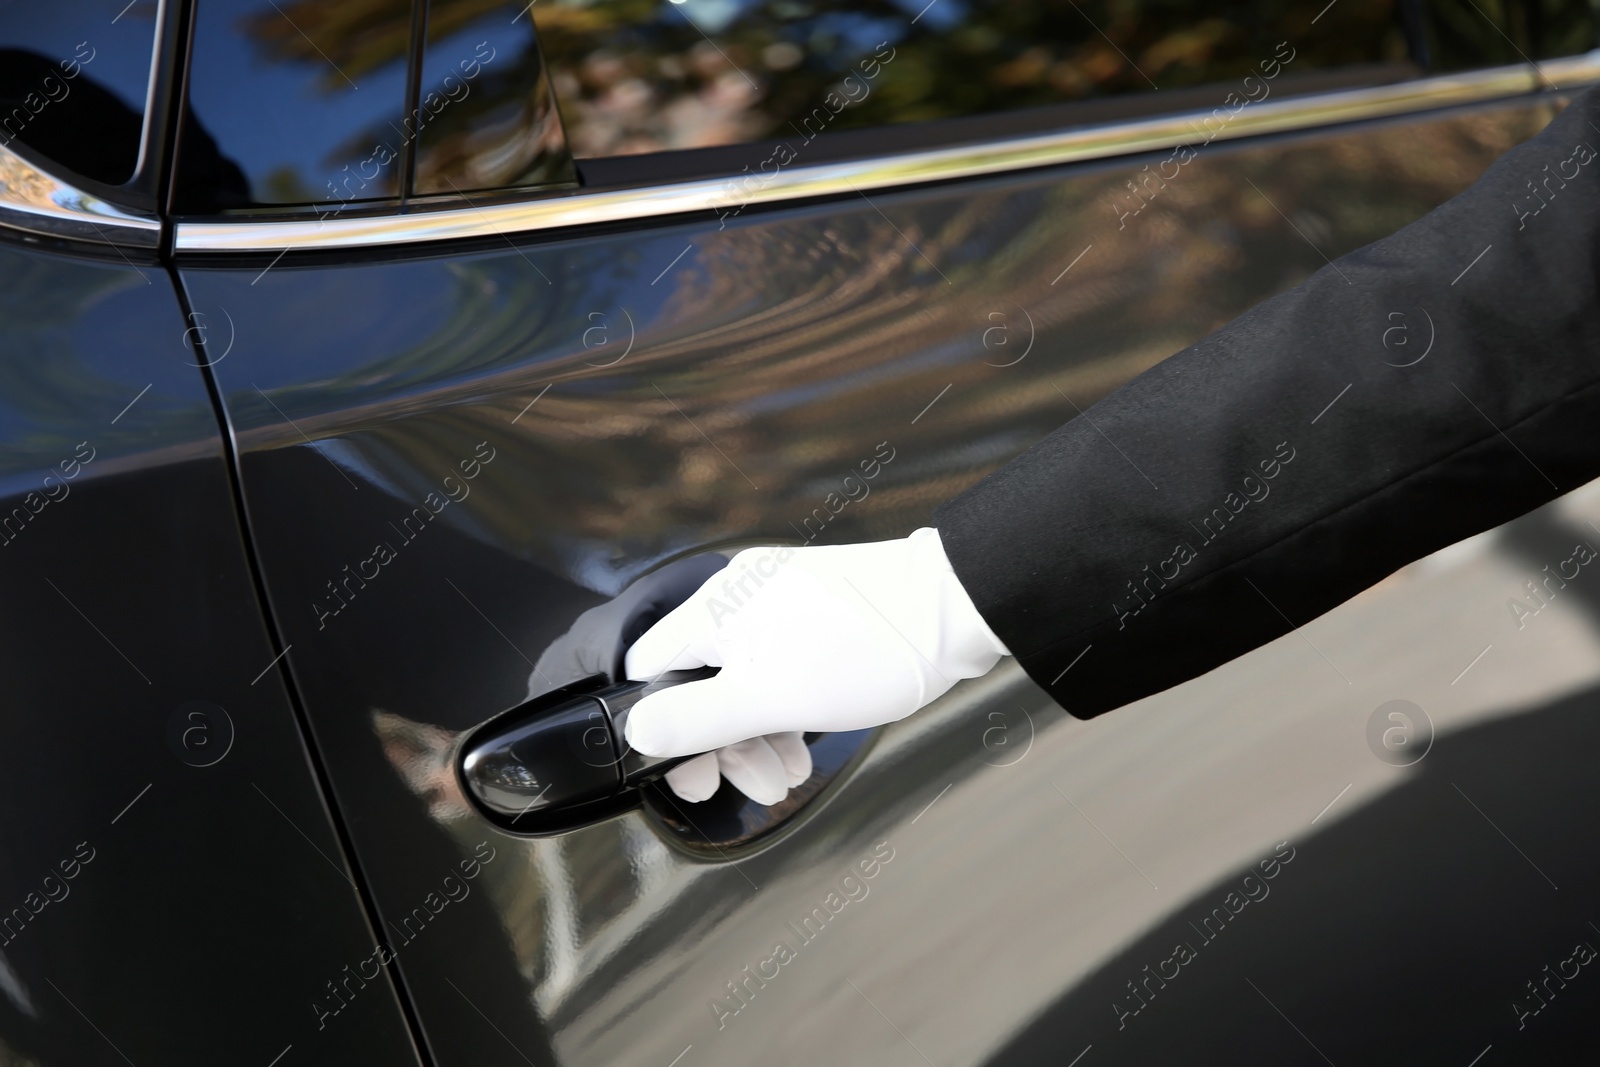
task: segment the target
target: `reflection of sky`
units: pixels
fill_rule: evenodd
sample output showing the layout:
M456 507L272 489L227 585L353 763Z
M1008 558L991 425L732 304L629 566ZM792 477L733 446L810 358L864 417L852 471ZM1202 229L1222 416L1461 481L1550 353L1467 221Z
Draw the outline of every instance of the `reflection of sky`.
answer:
M898 42L910 31L909 21L926 5L926 0L910 0L896 5L908 12L904 18L869 13L847 6L814 10L798 18L773 18L772 6L762 0L685 0L683 4L661 3L655 25L668 30L682 28L686 20L709 37L725 33L738 21L747 26L766 25L777 39L788 40L800 46L824 66L841 70L875 49L880 42ZM939 0L917 25L923 29L946 30L962 21L968 11L962 0Z
M294 62L268 61L263 49L244 35L245 20L261 13L283 19L272 3L259 0L206 0L198 9L192 58L190 99L198 118L219 144L221 153L244 168L258 197L263 193L262 180L274 170L290 166L315 193L326 195L326 183L340 175L342 166L368 158L373 146L363 146L354 157L343 157L335 151L363 130L386 129L403 114L406 73L403 56L357 78L355 89L326 61ZM353 195L374 195L371 188ZM398 148L398 132L390 144Z
M841 66L847 65L855 58L870 53L883 41L895 42L905 36L905 28L899 20L872 16L857 12L829 12L811 21L812 37L835 38L839 43L833 48L835 61Z
M707 34L721 33L736 19L750 9L762 7L758 0L685 0L680 4L661 4L663 10L659 17L663 19L671 19L685 17Z
M93 79L140 115L144 114L154 36L156 5L152 0L140 0L117 19L117 15L129 0L99 0L69 3L58 0L0 0L0 47L24 48L60 62L74 57L80 42L86 42L85 55L93 48L93 59L83 66L83 75Z
M892 0L893 4L911 17L916 18L918 27L927 31L947 31L964 21L969 13L967 4L962 0L935 0L931 3L927 0Z
M698 29L709 35L722 34L739 19L755 26L765 22L775 29L789 27L806 34L818 31L841 34L857 50L868 50L885 39L898 40L908 33L910 21L927 7L927 0L895 0L895 6L905 13L903 18L862 11L852 4L791 5L799 14L784 18L783 5L769 3L765 0L685 0L680 4L667 2L659 5L656 21L661 24L683 23L685 16ZM947 30L962 22L969 12L965 0L937 0L918 21L918 28L936 31Z
M480 62L479 81L486 76L506 77L508 71L519 69L525 55L533 49L531 20L509 23L498 10L471 23L451 35L430 43L425 53L420 95L424 98L431 91L443 92L443 79L452 73L459 82L468 80L460 64L464 61ZM494 57L486 64L475 58L479 44L486 41Z

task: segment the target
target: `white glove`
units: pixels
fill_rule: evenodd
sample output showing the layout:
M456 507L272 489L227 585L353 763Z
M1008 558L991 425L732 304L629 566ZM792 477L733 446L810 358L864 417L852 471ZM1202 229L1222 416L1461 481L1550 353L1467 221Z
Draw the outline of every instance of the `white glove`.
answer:
M720 777L726 777L734 787L758 803L772 805L782 801L791 787L803 783L812 773L812 759L801 731L789 731L745 740L700 755L668 771L665 777L668 785L680 799L696 803L706 800L717 790Z
M685 800L702 800L715 789L714 763L735 786L760 803L774 803L809 774L809 754L791 738L797 731L835 732L873 727L903 718L945 693L957 680L986 674L1008 651L987 626L953 572L935 529L922 527L906 539L844 546L776 547L746 549L635 642L624 657L627 677L647 680L667 671L708 665L722 667L715 677L670 688L644 698L631 710L626 729L628 744L644 754L660 756L707 753L668 772L668 784Z

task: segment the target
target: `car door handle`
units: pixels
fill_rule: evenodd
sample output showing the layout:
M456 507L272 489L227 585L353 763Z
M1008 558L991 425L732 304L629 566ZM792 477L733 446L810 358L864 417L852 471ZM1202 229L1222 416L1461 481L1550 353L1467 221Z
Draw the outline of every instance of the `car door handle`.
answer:
M639 699L662 688L715 676L716 667L669 672L654 680L611 683L599 678L542 695L489 722L469 738L459 764L467 793L495 823L525 833L557 833L609 816L637 803L637 791L691 756L652 758L631 749L625 738L626 719Z

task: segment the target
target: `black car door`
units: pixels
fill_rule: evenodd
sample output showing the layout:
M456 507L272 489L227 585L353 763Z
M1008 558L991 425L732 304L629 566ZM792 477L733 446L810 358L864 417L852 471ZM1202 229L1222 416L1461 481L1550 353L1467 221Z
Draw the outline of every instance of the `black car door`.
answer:
M900 536L928 523L932 508L1150 364L1326 263L1422 214L1550 117L1549 79L1592 79L1587 58L1437 77L1485 40L1544 57L1589 46L1588 15L1478 26L1409 8L1260 6L1225 17L1007 5L662 9L613 4L472 7L436 1L423 10L350 5L350 19L311 25L311 6L198 5L185 128L206 129L204 168L175 180L177 267L192 313L229 330L205 337L273 621L376 912L365 960L399 975L436 1063L990 1063L1257 1059L1409 1062L1516 1040L1505 1005L1537 945L1583 936L1577 916L1534 904L1522 860L1493 852L1487 822L1539 776L1488 767L1513 711L1594 690L1596 657L1581 614L1558 620L1524 663L1457 673L1502 624L1506 554L1488 541L1417 567L1296 634L1193 683L1089 724L1073 720L1009 665L883 731L812 740L820 771L809 786L770 810L729 795L686 806L655 787L601 817L518 824L475 801L460 769L464 746L506 711L612 664L621 627L593 629L605 606L676 563L744 545L830 543ZM1411 935L1402 970L1425 1026L1385 1022L1388 993L1346 971ZM1468 935L1465 915L1498 906L1518 918L1493 934L1494 966L1445 967L1427 951ZM300 82L292 94L222 88L222 71L276 55ZM331 1028L358 1001L311 986L306 1003ZM1443 738L1425 765L1394 755L1427 721ZM1579 729L1574 707L1554 705L1528 739ZM1386 923L1370 904L1386 887L1420 899ZM1409 334L1374 334L1375 358L1423 327L1416 309L1397 309ZM1520 803L1511 836L1551 847ZM1594 864L1569 858L1561 874L1593 888ZM1407 834L1434 835L1425 863L1405 854ZM304 140L260 134L258 109ZM971 69L942 95L928 80Z
M0 13L3 148L0 154L0 639L3 846L0 850L0 1062L11 1064L417 1063L416 1052L393 987L380 974L340 1030L324 1030L306 1008L307 991L338 980L373 935L265 624L218 416L193 343L204 324L187 317L159 251L162 228L154 212L163 147L161 87L170 83L175 6L63 2Z

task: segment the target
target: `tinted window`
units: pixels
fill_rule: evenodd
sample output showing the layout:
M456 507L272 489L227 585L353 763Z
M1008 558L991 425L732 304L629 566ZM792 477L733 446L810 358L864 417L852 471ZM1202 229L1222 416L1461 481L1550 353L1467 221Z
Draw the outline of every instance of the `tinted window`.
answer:
M189 112L180 135L181 166L173 202L181 212L256 205L323 203L344 204L396 196L402 184L400 150L413 11L410 0L367 0L357 3L316 0L199 0L196 6L188 91Z
M728 144L764 138L990 113L1117 94L1134 94L1241 79L1292 52L1292 73L1408 59L1409 49L1391 0L1340 0L1326 9L1303 0L1238 0L1203 5L1190 0L1081 0L1075 3L990 0L687 0L681 3L642 3L637 0L545 0L532 6L575 156L586 158Z
M13 0L0 4L0 144L22 143L67 172L110 185L123 185L133 177L138 164L155 39L157 4L151 0L88 2Z
M416 109L407 124L416 126L415 191L421 195L573 181L573 171L526 3L503 4L486 11L478 0L433 0L428 11L427 41Z
M1578 54L1592 48L1596 44L1594 14L1587 0L1430 0L1426 5L1426 48L1431 67L1445 71L1500 65Z
M257 206L317 204L323 213L350 205L401 197L409 189L421 195L573 182L574 173L526 5L465 0L435 0L425 12L426 38L415 86L406 83L414 33L412 0L200 0L192 48L188 112L182 132L174 208L187 213Z

